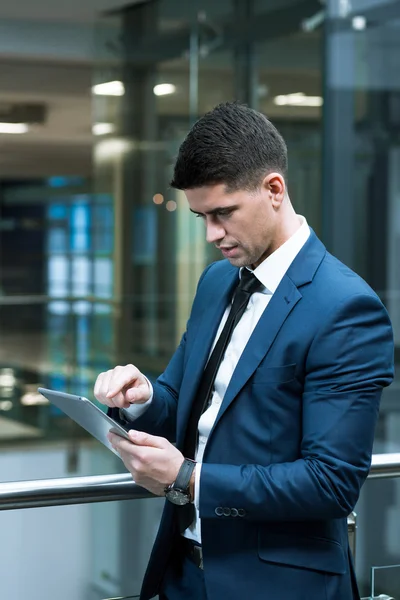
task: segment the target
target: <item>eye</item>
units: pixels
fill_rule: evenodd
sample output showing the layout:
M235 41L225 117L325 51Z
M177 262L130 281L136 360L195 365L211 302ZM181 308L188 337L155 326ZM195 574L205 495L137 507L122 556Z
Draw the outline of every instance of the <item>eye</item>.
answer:
M198 218L204 219L205 217L205 215L201 214L196 214L195 217Z

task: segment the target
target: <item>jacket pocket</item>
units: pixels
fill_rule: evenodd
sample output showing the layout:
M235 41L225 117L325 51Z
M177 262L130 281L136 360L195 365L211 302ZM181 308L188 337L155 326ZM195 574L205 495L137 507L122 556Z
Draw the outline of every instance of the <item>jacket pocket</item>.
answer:
M348 570L348 562L345 557L343 549L339 542L327 539L281 533L269 533L266 531L259 531L258 548L258 552L260 559L267 562L302 568L340 575L345 574Z
M273 383L281 383L288 382L293 380L295 376L296 364L290 364L286 365L266 368L261 366L255 372L253 376L252 383L259 385Z

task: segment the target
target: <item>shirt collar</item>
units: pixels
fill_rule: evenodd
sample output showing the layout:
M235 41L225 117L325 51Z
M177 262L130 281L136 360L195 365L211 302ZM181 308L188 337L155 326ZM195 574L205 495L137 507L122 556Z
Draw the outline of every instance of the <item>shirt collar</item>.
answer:
M283 244L260 264L253 272L266 289L260 291L266 294L273 294L284 276L290 265L306 242L310 234L310 229L304 216L297 215L301 224L300 228Z

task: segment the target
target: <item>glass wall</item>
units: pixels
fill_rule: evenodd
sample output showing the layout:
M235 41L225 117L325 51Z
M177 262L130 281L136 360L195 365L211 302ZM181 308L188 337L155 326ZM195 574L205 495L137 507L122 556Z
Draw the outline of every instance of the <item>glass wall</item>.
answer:
M51 177L46 180L11 182L5 179L2 186L2 234L0 239L1 275L0 322L2 342L0 353L0 410L5 417L34 428L31 434L57 439L73 434L86 436L66 420L60 412L43 403L36 391L39 385L87 395L92 392L93 381L97 373L109 367L113 342L112 318L113 274L113 206L110 196L88 194L88 183L81 180L74 190L67 178ZM29 429L21 427L21 437L27 437Z
M320 2L254 2L239 0L198 0L183 4L175 0L161 0L130 6L99 21L96 34L96 67L94 73L94 119L105 133L97 139L94 154L94 193L113 197L114 217L113 358L116 364L135 363L150 377L158 375L164 369L184 330L199 276L206 264L221 257L214 247L206 245L204 225L189 212L183 193L169 188L174 157L190 126L199 116L220 102L237 99L261 109L276 122L288 142L291 164L289 187L295 206L319 233L321 229L322 69L323 41L321 28L307 30L301 23L320 9ZM150 536L144 536L140 555L135 553L136 569L121 569L121 590L137 591L146 562L143 558L150 550L155 526L153 521ZM143 526L153 501L147 501L139 511L126 508L123 519L132 529L121 540L121 556L132 556L130 540Z
M92 51L92 28L86 2L65 5L38 0L31 12L29 3L2 3L0 7L0 428L0 482L96 475L125 471L120 460L59 411L48 405L36 391L39 384L91 396L96 373L113 365L113 299L114 207L110 196L92 194L92 155L94 134L91 117ZM119 503L108 503L99 506L83 505L26 510L0 511L0 525L3 543L0 554L1 597L37 600L44 598L87 600L115 595L115 583L118 579ZM107 558L94 552L96 544L108 550Z
M190 213L182 193L169 188L173 162L179 146L193 121L220 102L238 99L257 107L273 119L287 139L291 158L290 191L297 209L305 214L318 233L321 228L321 170L322 40L321 31L305 31L300 25L319 3L288 3L284 11L281 5L268 2L230 1L218 2L197 1L183 6L175 0L166 0L129 7L98 24L97 36L98 61L94 76L98 91L95 97L95 119L100 124L106 121L109 130L95 146L95 192L113 194L115 210L115 267L114 296L120 303L119 315L115 323L117 363L136 362L150 375L160 373L174 349L184 329L199 276L207 263L219 257L214 248L206 245L203 226ZM120 86L120 96L107 95L107 84L110 95L113 86ZM289 8L296 14L288 19Z
M341 2L332 0L328 4L328 17L325 28L324 149L323 238L329 249L363 276L378 293L386 305L393 323L396 347L396 364L400 359L400 323L399 318L400 296L400 196L399 179L400 73L397 67L400 54L400 4L394 1L364 0ZM359 504L359 534L357 559L358 575L364 594L371 593L371 568L400 564L399 528L400 484L398 480L367 482ZM375 453L400 452L399 381L397 374L395 382L384 394L374 448ZM399 568L376 570L376 594L384 592L397 597L400 593Z
M265 113L279 127L289 147L289 191L296 211L303 214L329 250L362 275L381 296L392 318L396 340L396 362L400 362L400 146L399 138L400 116L400 3L394 0L190 0L151 0L122 6L98 19L95 30L95 60L67 64L66 56L56 64L29 64L0 62L2 89L0 100L23 97L40 105L23 114L34 121L25 143L16 144L1 134L0 219L0 439L4 457L9 449L67 440L66 467L42 475L96 474L123 470L119 461L89 442L84 432L47 405L40 405L36 389L39 384L91 396L97 374L118 364L135 363L151 378L163 371L184 329L199 276L206 264L221 257L205 240L204 225L189 212L183 193L169 188L174 157L190 126L202 114L220 102L237 99ZM138 592L163 502L151 501L96 506L91 515L90 547L93 598ZM358 507L357 571L363 594L370 594L371 569L400 563L399 481L367 482ZM399 378L384 394L374 452L400 450ZM398 569L381 569L376 578L376 592L400 596ZM23 470L22 478L41 477L36 470ZM84 453L79 465L77 448L89 448L95 452ZM54 27L40 27L42 38ZM69 54L77 61L78 48ZM132 550L132 538L141 541Z
M101 123L106 105L111 106L112 131L99 142L95 152L96 192L113 194L115 210L115 272L121 269L116 296L120 306L114 326L116 359L118 363L134 362L152 377L162 371L184 329L198 277L205 265L219 256L204 241L204 231L189 212L182 194L168 188L175 154L193 120L220 102L237 99L264 112L278 127L289 144L289 191L296 210L305 216L328 249L363 276L379 294L390 312L398 339L399 286L397 186L397 76L399 4L395 2L351 2L335 0L326 3L301 1L243 0L218 2L197 1L184 6L173 0L162 0L128 8L99 24L97 40L98 63L95 72L95 83L122 82L124 94L118 97L95 97L95 118ZM400 562L394 524L399 508L397 481L368 482L359 504L359 535L357 569L363 594L369 594L371 567ZM384 395L374 452L398 451L400 443L398 415L398 384L394 384ZM397 569L380 570L375 592L399 594Z

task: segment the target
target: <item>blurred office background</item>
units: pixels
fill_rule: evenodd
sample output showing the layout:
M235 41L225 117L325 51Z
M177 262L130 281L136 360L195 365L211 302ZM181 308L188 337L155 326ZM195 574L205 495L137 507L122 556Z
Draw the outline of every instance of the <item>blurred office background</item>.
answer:
M163 370L183 331L198 277L206 264L220 256L205 243L203 225L189 213L182 193L168 188L174 156L192 122L219 102L238 99L265 113L278 127L289 144L289 191L296 210L304 216L329 249L366 279L384 301L392 318L396 340L396 363L400 362L400 6L399 0L148 0L71 0L67 4L46 0L14 0L0 5L0 482L124 472L121 462L36 394L38 385L93 397L92 390L97 374L118 364L135 363L151 378ZM96 600L122 594L137 594L162 508L162 499L0 512L0 597L15 600ZM370 567L400 564L400 480L368 481L358 505L357 572L363 595L370 595ZM398 379L384 394L374 452L400 452L400 391ZM400 598L400 568L378 570L375 591Z

